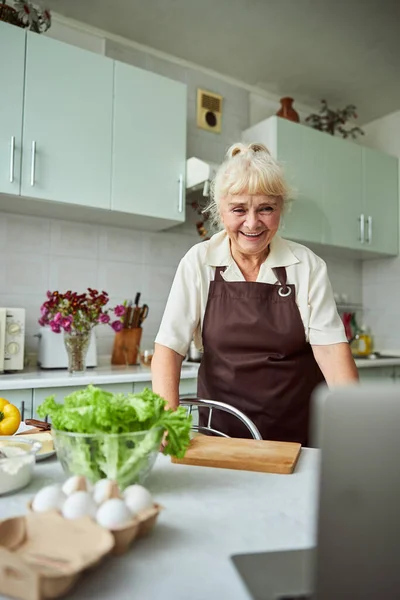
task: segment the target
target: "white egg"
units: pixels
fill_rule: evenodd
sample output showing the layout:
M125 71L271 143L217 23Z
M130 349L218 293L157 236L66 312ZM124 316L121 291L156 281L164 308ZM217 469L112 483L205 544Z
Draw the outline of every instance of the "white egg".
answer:
M107 500L108 500L111 487L112 481L108 479L101 479L94 484L93 491L93 497L96 503L100 504Z
M43 512L53 510L60 510L62 507L66 499L66 496L61 489L60 485L50 485L41 489L35 496L32 502L32 510L35 512Z
M138 485L131 485L126 488L123 493L126 504L132 513L136 514L140 512L153 507L154 503L153 499L150 493L147 489L142 486Z
M68 496L77 491L90 491L90 485L84 477L75 475L76 476L72 476L65 481L62 487L62 491Z
M123 499L113 498L103 503L98 509L96 515L96 520L99 525L108 529L118 529L133 519L133 515L126 505Z
M88 491L77 491L68 496L63 505L62 512L63 517L67 519L75 519L86 516L94 517L98 507Z

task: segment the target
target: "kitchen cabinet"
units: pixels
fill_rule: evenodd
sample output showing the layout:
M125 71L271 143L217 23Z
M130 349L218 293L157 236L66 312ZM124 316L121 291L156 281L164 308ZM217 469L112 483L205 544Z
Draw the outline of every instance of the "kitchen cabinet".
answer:
M186 86L153 73L115 61L114 88L112 184L111 201L111 210L165 220L170 226L185 221L184 181L186 158Z
M25 47L26 35L23 29L0 22L0 56L4 58L0 62L1 115L0 138L0 193L13 194L20 194L20 186L21 154L24 81Z
M291 185L298 193L291 210L283 219L281 233L284 237L305 243L314 243L347 250L362 258L398 255L399 217L398 159L378 151L363 147L352 142L273 116L243 132L243 140L247 142L263 142L281 163Z
M274 155L284 164L286 174L295 198L288 212L283 218L280 232L282 236L296 240L305 240L318 243L322 242L322 234L325 216L319 201L323 194L324 184L323 170L324 160L322 149L323 140L316 131L310 128L302 127L298 130L298 135L293 136L293 124L286 119L277 119L273 122L274 126L272 139L266 144ZM264 141L253 138L247 141ZM314 177L309 177L312 172Z
M5 23L0 23L0 50L7 59L0 64L0 81L2 93L2 125L0 129L0 197L0 209L33 215L140 228L157 231L185 222L186 127L186 85L50 38L25 31Z
M197 377L192 379L180 379L179 392L180 396L187 395L195 395L197 392ZM147 388L152 389L152 384L150 380L145 382L134 382L133 386L134 388L134 393L140 393L143 389Z
M396 382L397 377L397 383L400 383L400 377L399 379L400 372L399 368L394 366L389 366L385 367L363 367L358 369L361 383L374 381L389 382Z
M27 38L25 73L25 96L23 118L23 139L21 195L56 202L85 206L110 209L112 132L113 60L28 31Z
M352 249L360 249L362 245L361 230L361 216L363 212L362 163L362 148L354 143L346 142L341 139L316 131L317 135L324 142L322 151L324 159L323 177L324 181L323 194L321 198L325 218L323 225L322 237L323 243L334 246Z
M24 419L28 418L32 418L32 390L28 389L18 390L0 390L0 397L4 398L17 407L20 411L21 415Z
M369 148L362 148L363 164L363 184L364 206L363 212L365 221L364 230L364 244L368 250L389 253L397 256L399 247L399 229L395 226L399 221L399 212L398 159Z

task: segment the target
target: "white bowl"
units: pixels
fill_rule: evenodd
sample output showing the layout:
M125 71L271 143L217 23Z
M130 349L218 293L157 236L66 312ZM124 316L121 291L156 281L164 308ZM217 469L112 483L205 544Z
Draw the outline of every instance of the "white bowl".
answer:
M38 442L33 440L23 438L23 436L0 436L0 452L6 456L0 458L0 495L10 493L20 489L29 484L32 479L36 456L37 452L41 449L42 445Z

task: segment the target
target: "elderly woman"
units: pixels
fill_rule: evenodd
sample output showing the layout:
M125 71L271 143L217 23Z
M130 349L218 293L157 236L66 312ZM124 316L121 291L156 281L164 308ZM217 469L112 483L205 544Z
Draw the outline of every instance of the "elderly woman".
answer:
M237 144L231 147L215 178L211 208L213 216L224 229L209 240L191 247L179 264L158 334L152 364L153 389L167 400L170 407L177 407L179 400L179 385L181 365L193 337L198 348L204 350L198 376L198 397L227 403L241 410L255 423L264 439L307 443L309 426L310 398L315 387L324 380L331 386L358 381L358 375L334 300L324 261L304 246L281 238L277 232L288 197L288 189L280 167L263 145L254 143L249 145ZM213 411L212 427L232 437L249 437L248 431L239 420L221 411ZM200 421L203 425L207 415L200 413Z

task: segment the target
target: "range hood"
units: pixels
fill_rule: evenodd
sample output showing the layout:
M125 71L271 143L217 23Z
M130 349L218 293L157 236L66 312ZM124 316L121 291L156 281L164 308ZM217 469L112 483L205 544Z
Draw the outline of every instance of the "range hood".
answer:
M186 191L187 195L192 193L201 191L203 196L208 197L210 188L210 183L214 177L219 166L218 164L202 160L195 157L192 157L186 160Z

